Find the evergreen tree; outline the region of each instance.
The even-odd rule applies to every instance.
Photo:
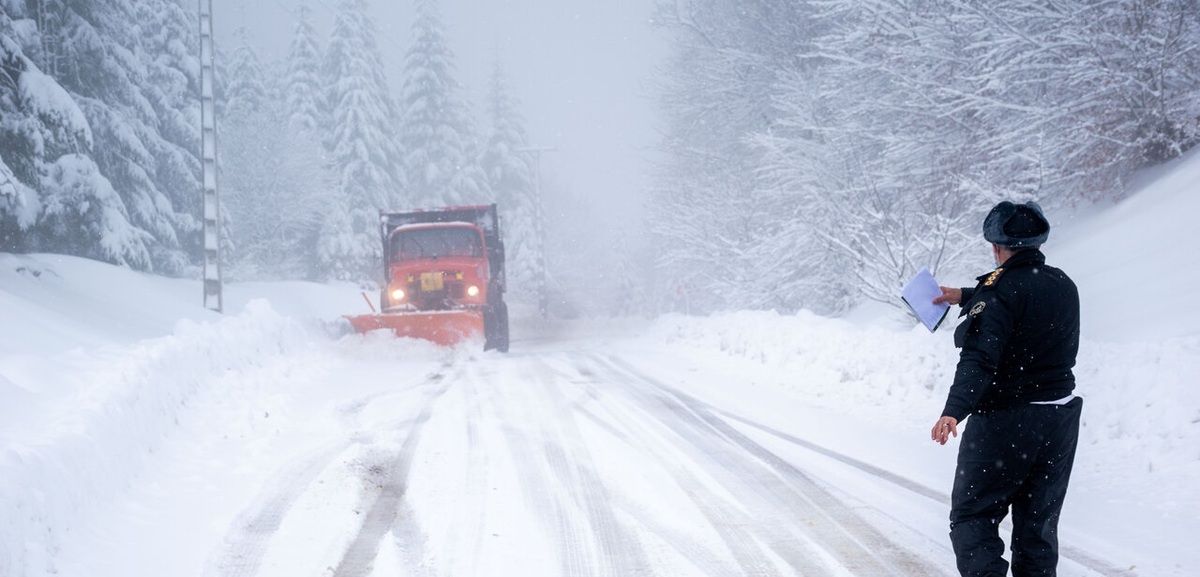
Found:
[[[200,158],[201,138],[199,122],[200,108],[199,95],[198,21],[194,3],[189,0],[146,0],[135,3],[138,21],[144,24],[142,34],[145,43],[144,56],[147,82],[140,87],[154,112],[155,126],[158,138],[147,138],[146,144],[155,160],[154,183],[170,201],[174,214],[174,225],[180,250],[159,250],[157,242],[150,245],[158,271],[173,274],[183,274],[199,262],[203,244],[201,215],[203,210]]]
[[[119,0],[49,0],[39,5],[47,13],[57,14],[57,29],[43,30],[43,46],[54,46],[55,64],[56,77],[82,110],[92,130],[94,142],[89,152],[99,170],[97,174],[107,179],[127,209],[131,224],[149,235],[125,235],[125,238],[145,238],[150,244],[150,261],[132,253],[123,260],[134,266],[178,274],[191,257],[183,251],[179,235],[196,233],[197,214],[179,211],[166,191],[172,183],[168,175],[160,174],[159,163],[163,151],[173,151],[184,156],[193,156],[196,152],[186,150],[160,133],[164,123],[148,93],[153,65],[159,55],[148,49],[149,25],[138,18],[140,12],[148,9],[166,12],[173,0],[145,0],[148,4]],[[54,237],[45,237],[44,248],[51,251],[56,243]],[[195,31],[178,29],[183,38],[195,39]]]
[[[266,157],[276,148],[277,126],[274,110],[268,106],[268,91],[264,81],[264,72],[255,50],[249,43],[245,27],[234,31],[236,44],[229,58],[218,60],[217,65],[223,89],[220,93],[219,158],[221,206],[222,250],[225,278],[232,280],[262,279],[256,259],[261,227],[260,222],[274,207],[265,206],[261,196],[273,177],[265,168],[271,163]]]
[[[473,132],[468,109],[458,95],[459,86],[454,77],[453,56],[445,42],[436,0],[417,0],[412,43],[405,56],[403,85],[401,97],[402,117],[401,142],[404,153],[404,165],[408,180],[408,203],[417,206],[477,204],[491,201],[491,192],[487,186],[487,180],[478,165]]]
[[[33,66],[22,50],[22,44],[30,43],[30,39],[18,36],[8,12],[0,11],[0,251],[16,252],[24,249],[27,231],[33,226],[40,211],[40,204],[36,187],[39,181],[38,166],[44,159],[44,150],[39,144],[52,129],[47,129],[32,109],[43,107],[39,105],[30,106],[21,85],[25,72]],[[84,122],[82,138],[91,138]]]
[[[48,167],[43,183],[42,212],[37,223],[42,242],[51,242],[54,251],[125,265],[145,266],[150,256],[145,248],[154,240],[145,231],[129,226],[123,204],[109,181],[99,173],[99,169],[89,156],[79,154],[68,154],[60,157]]]
[[[294,205],[287,212],[295,218],[289,219],[300,225],[294,232],[297,238],[295,253],[303,256],[303,261],[295,263],[303,270],[291,274],[312,279],[326,278],[324,272],[320,269],[317,248],[322,216],[327,210],[327,199],[336,186],[319,137],[330,128],[329,107],[323,91],[321,76],[321,50],[309,18],[310,12],[306,3],[301,3],[288,55],[286,76],[283,87],[288,130],[287,180],[292,180],[291,188],[295,193]]]
[[[8,13],[0,10],[0,251],[15,252],[26,250],[28,230],[35,224],[41,209],[37,187],[41,181],[39,167],[45,162],[45,147],[41,144],[57,130],[52,126],[45,126],[36,109],[54,110],[42,102],[30,102],[23,84],[34,75],[40,73],[25,55],[21,44],[31,44],[31,38],[19,36]],[[74,146],[85,146],[91,135],[85,122],[76,129],[76,139],[85,141]]]
[[[91,159],[82,153],[91,148],[93,136],[88,120],[72,98],[56,81],[42,72],[24,53],[23,46],[30,46],[38,54],[45,54],[30,36],[18,36],[8,13],[0,13],[0,155],[0,247],[6,250],[60,252],[135,266],[148,266],[147,244],[153,240],[144,232],[130,225],[125,205]],[[13,14],[23,15],[22,6],[15,6]]]
[[[342,0],[339,5],[323,68],[329,89],[328,96],[332,125],[326,145],[332,172],[336,175],[335,198],[329,201],[330,212],[325,213],[318,245],[318,267],[333,278],[360,280],[377,277],[381,249],[378,234],[378,211],[405,205],[399,200],[404,184],[403,172],[398,172],[400,155],[390,129],[398,124],[394,106],[389,96],[372,24],[365,14],[366,0]],[[332,213],[341,210],[347,211],[343,214]]]
[[[317,40],[315,31],[309,19],[310,11],[306,3],[302,3],[298,10],[287,60],[287,73],[285,86],[286,104],[289,126],[315,134],[319,129],[328,125],[325,101],[322,91],[323,84],[321,80],[321,49]]]
[[[37,192],[19,180],[0,154],[0,252],[21,252],[23,248],[25,232],[33,225],[40,210]],[[0,115],[4,110],[0,109]]]
[[[236,125],[241,121],[264,112],[268,104],[268,91],[264,78],[264,69],[260,62],[256,51],[249,42],[247,29],[243,26],[235,30],[234,37],[237,43],[227,65],[224,65],[226,82],[224,93],[224,112],[228,119],[230,125]]]
[[[490,189],[494,193],[504,224],[506,263],[510,296],[536,303],[540,269],[544,264],[542,244],[535,219],[537,215],[537,176],[530,162],[529,140],[519,110],[519,103],[510,94],[501,65],[497,60],[494,67],[488,96],[490,127],[481,165]]]

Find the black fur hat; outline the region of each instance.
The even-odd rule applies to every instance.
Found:
[[[989,212],[983,223],[983,233],[986,240],[997,245],[1010,248],[1023,248],[1038,247],[1045,243],[1048,238],[1050,226],[1038,204],[1033,201],[1018,205],[1008,201],[1002,201]]]

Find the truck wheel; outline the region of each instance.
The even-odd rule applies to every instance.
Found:
[[[508,353],[509,345],[508,313],[506,304],[502,301],[492,306],[485,307],[483,316],[485,341],[484,350],[496,349],[500,352]]]
[[[509,317],[506,303],[501,302],[497,312],[498,327],[497,336],[496,349],[503,353],[507,353],[509,349],[510,334],[509,331]]]

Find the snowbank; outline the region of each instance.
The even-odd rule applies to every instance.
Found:
[[[0,551],[0,575],[20,574],[5,567],[51,567],[58,531],[68,530],[95,503],[109,500],[131,486],[163,441],[179,427],[179,413],[200,394],[234,403],[252,393],[258,375],[296,370],[279,362],[302,355],[313,340],[308,327],[276,313],[265,301],[254,301],[241,314],[212,323],[179,322],[172,335],[126,347],[109,347],[97,355],[70,354],[45,358],[26,355],[0,356],[0,471],[0,520],[0,546],[17,545],[16,550]],[[246,415],[246,423],[255,423],[254,415]]]
[[[790,316],[758,312],[738,312],[705,318],[665,317],[654,324],[648,337],[678,346],[745,359],[761,364],[779,376],[779,385],[817,405],[871,419],[901,425],[916,418],[923,425],[934,421],[946,397],[958,359],[949,325],[931,336],[922,326],[903,332],[877,327],[860,327],[843,320],[822,318],[806,313]],[[1084,465],[1116,476],[1121,470],[1144,471],[1151,479],[1162,477],[1164,491],[1172,491],[1170,480],[1185,470],[1200,476],[1200,404],[1196,401],[1195,383],[1200,382],[1200,337],[1192,336],[1138,344],[1114,343],[1084,340],[1076,370],[1077,392],[1086,399],[1081,443],[1097,447],[1093,461]],[[1191,492],[1191,487],[1177,486],[1181,492]]]

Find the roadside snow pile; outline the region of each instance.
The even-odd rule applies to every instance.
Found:
[[[190,404],[206,398],[229,404],[260,397],[255,384],[279,382],[290,374],[312,369],[294,365],[313,344],[312,329],[276,313],[266,301],[254,301],[239,315],[204,324],[180,320],[173,335],[128,346],[109,346],[90,353],[75,352],[48,359],[25,354],[0,357],[0,447],[5,448],[0,457],[0,520],[0,547],[9,546],[14,550],[0,550],[0,575],[23,567],[51,567],[59,532],[68,532],[92,505],[117,495],[131,486],[159,447],[179,426],[180,416]],[[244,425],[250,428],[264,415],[258,403],[246,403]]]
[[[931,335],[920,325],[909,331],[857,325],[848,321],[824,318],[803,311],[793,316],[745,311],[702,318],[670,316],[657,320],[646,337],[710,354],[716,353],[760,363],[779,376],[778,386],[814,405],[861,418],[907,426],[934,422],[954,377],[958,351],[952,343],[953,325],[946,326]],[[1083,341],[1076,369],[1077,393],[1085,398],[1080,451],[1086,454],[1077,461],[1079,472],[1109,477],[1133,476],[1132,484],[1159,479],[1167,482],[1153,484],[1167,503],[1176,498],[1191,502],[1195,488],[1168,480],[1200,477],[1200,409],[1196,402],[1195,383],[1200,382],[1200,337],[1191,336],[1137,344]]]
[[[1121,462],[1113,464],[1115,475],[1122,469],[1153,473],[1185,467],[1194,472],[1192,478],[1200,478],[1200,406],[1197,402],[1196,384],[1200,382],[1200,337],[1181,337],[1158,342],[1124,344],[1084,342],[1075,372],[1079,390],[1086,398],[1084,417],[1086,429],[1081,442],[1099,445],[1121,457]]]
[[[928,405],[931,399],[945,396],[958,358],[952,342],[952,329],[943,328],[931,336],[924,328],[916,327],[911,331],[893,330],[878,326],[863,326],[845,320],[822,317],[805,311],[789,316],[768,312],[741,311],[700,318],[671,315],[658,320],[650,331],[651,336],[676,344],[752,360],[769,367],[780,376],[782,387],[819,405],[865,412],[873,418],[907,420],[913,416],[905,410],[916,405]]]

